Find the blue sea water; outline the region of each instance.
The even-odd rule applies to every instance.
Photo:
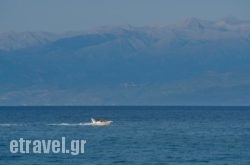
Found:
[[[250,164],[250,107],[0,107],[0,164],[5,165],[9,164],[14,165],[101,165],[124,164],[134,164],[163,165],[167,164],[174,165],[205,165],[209,164],[214,165],[245,165]],[[14,154],[10,152],[10,141],[22,138],[32,140],[61,140],[62,137],[66,137],[66,141],[75,140],[86,140],[85,149],[85,153],[74,156],[70,154],[65,154],[61,153],[37,154],[31,152],[24,154],[18,153]],[[105,118],[114,121],[110,126],[101,127],[79,124],[89,122],[91,117]]]

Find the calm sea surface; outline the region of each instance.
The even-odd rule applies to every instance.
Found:
[[[5,165],[100,165],[123,164],[134,164],[163,165],[167,164],[174,165],[203,165],[207,164],[216,165],[246,165],[250,164],[250,107],[0,107],[0,164]],[[32,153],[32,147],[29,154],[11,154],[9,145],[11,140],[18,140],[21,138],[28,140],[61,140],[62,137],[66,137],[66,147],[70,144],[70,140],[86,140],[85,149],[85,153],[74,156],[70,154],[65,154],[61,153],[37,154]],[[113,122],[110,126],[102,127],[97,127],[88,125],[80,124],[89,122],[91,117],[111,119]]]

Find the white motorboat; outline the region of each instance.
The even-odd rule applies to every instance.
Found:
[[[97,119],[91,118],[91,125],[100,126],[104,126],[109,125],[113,122],[109,120]]]

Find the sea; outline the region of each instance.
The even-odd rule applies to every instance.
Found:
[[[26,106],[14,107],[0,107],[0,165],[111,165],[115,164],[142,165],[232,165],[250,165],[250,107],[180,106],[61,106],[36,106],[32,107]],[[39,140],[61,140],[63,136],[66,140],[66,147],[70,148],[71,140],[86,140],[84,147],[84,152],[77,155],[73,155],[69,153],[36,153],[32,152],[32,145],[28,153],[12,153],[10,150],[10,144],[13,139],[17,141],[21,138],[32,141]],[[114,121],[108,126],[95,126],[88,124],[91,118],[100,118]]]

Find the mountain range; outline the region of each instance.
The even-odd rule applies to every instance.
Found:
[[[46,32],[0,32],[0,105],[250,105],[250,21],[239,20],[235,18],[227,17],[216,21],[201,20],[196,18],[189,18],[172,25],[157,27],[134,27],[129,25],[113,27],[101,27],[85,32],[68,32],[59,34]]]

